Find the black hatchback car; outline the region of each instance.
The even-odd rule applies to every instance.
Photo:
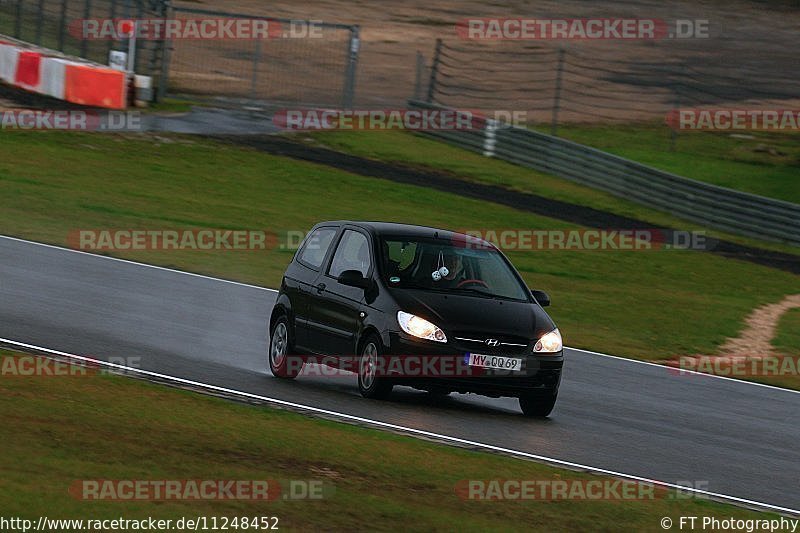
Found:
[[[542,307],[550,304],[548,295],[541,291],[528,289],[508,259],[490,243],[461,234],[440,229],[391,223],[339,221],[319,223],[309,233],[287,269],[269,322],[269,368],[277,378],[295,378],[306,363],[313,362],[357,373],[360,392],[366,398],[386,398],[395,385],[405,385],[438,394],[473,392],[492,397],[518,397],[522,411],[528,416],[548,416],[556,403],[564,358],[560,332]]]

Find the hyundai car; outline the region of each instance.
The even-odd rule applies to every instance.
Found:
[[[293,380],[309,362],[356,372],[360,392],[365,398],[385,399],[397,384],[443,395],[455,392],[517,398],[524,415],[547,417],[556,403],[564,361],[562,339],[558,328],[543,308],[551,303],[546,292],[528,287],[506,256],[491,243],[462,233],[428,227],[382,222],[331,221],[315,225],[299,247],[285,273],[269,322],[268,364],[273,376]]]

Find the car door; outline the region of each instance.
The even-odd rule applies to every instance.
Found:
[[[312,231],[306,238],[290,268],[284,278],[285,290],[291,302],[295,320],[295,346],[303,351],[312,350],[308,327],[309,310],[314,303],[314,298],[316,294],[315,284],[321,273],[332,244],[338,231],[336,226],[323,226]]]
[[[345,270],[356,270],[366,277],[371,277],[374,263],[370,238],[368,234],[356,228],[344,228],[326,271],[318,277],[313,306],[308,311],[309,340],[316,353],[335,355],[353,355],[355,340],[361,320],[360,314],[364,306],[364,289],[344,285],[338,282],[338,278]]]

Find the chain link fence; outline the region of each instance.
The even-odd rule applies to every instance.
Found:
[[[654,46],[649,51],[637,49],[630,59],[603,57],[603,49],[582,47],[563,47],[534,43],[446,43],[439,40],[434,52],[427,89],[426,100],[431,103],[488,112],[512,108],[524,112],[532,125],[549,125],[552,134],[556,134],[560,124],[623,123],[664,120],[670,111],[680,108],[721,107],[786,106],[800,101],[800,77],[796,71],[766,68],[764,64],[749,64],[744,60],[734,67],[711,58],[704,63],[688,61]],[[794,52],[783,48],[768,53],[786,55]]]
[[[351,107],[354,98],[357,62],[360,45],[358,26],[326,23],[317,21],[271,18],[267,21],[278,28],[279,34],[269,39],[241,40],[176,40],[168,43],[169,57],[167,72],[169,81],[164,87],[169,94],[214,99],[219,102],[302,103],[306,105],[329,105]],[[175,19],[219,18],[226,19],[253,19],[264,18],[252,15],[178,7],[171,9]]]

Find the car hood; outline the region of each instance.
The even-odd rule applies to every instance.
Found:
[[[393,289],[392,295],[401,310],[420,316],[432,322],[447,332],[471,332],[493,334],[500,336],[538,338],[551,331],[556,327],[549,315],[538,305],[534,303],[485,298],[476,296],[410,289]]]

